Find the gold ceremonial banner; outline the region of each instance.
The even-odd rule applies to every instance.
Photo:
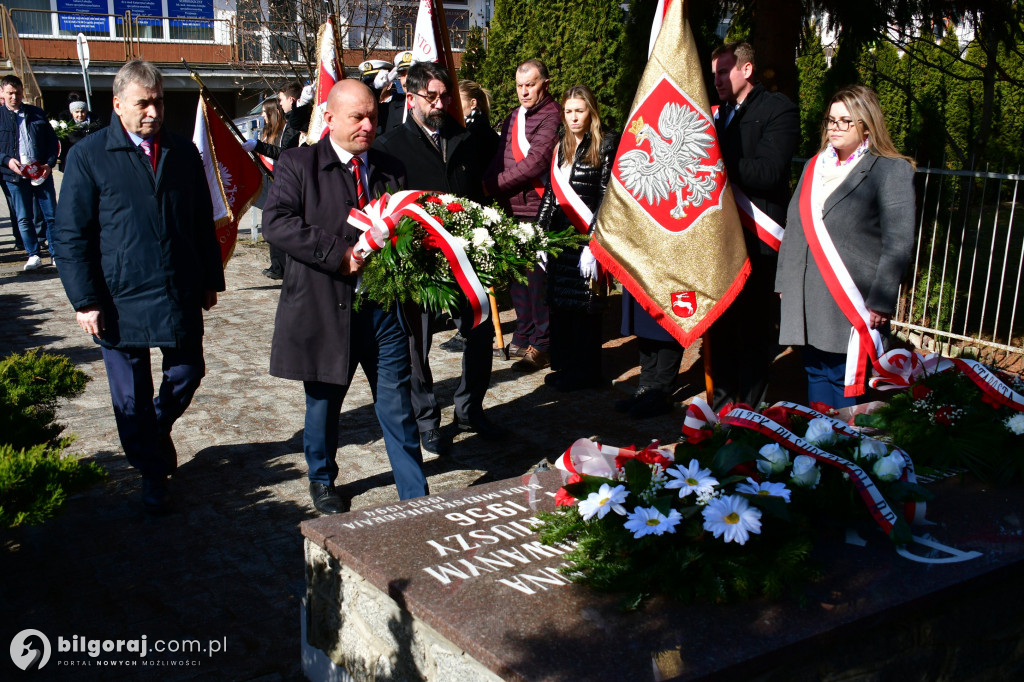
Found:
[[[682,0],[667,0],[663,23],[637,92],[626,128],[618,148],[607,193],[600,208],[591,249],[598,260],[674,338],[686,347],[702,335],[736,297],[750,272],[742,228],[721,155],[702,76],[707,69],[699,61]]]

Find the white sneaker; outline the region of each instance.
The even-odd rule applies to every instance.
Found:
[[[38,255],[30,256],[24,267],[24,270],[27,271],[38,269],[41,265],[41,259]]]

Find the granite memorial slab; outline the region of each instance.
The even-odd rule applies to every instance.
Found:
[[[304,522],[307,567],[306,644],[320,650],[354,679],[492,680],[837,679],[859,671],[879,679],[996,678],[1020,671],[1024,660],[1024,621],[1018,614],[1024,587],[1023,490],[994,490],[977,483],[949,480],[932,485],[939,497],[929,506],[930,532],[950,546],[983,552],[981,557],[961,563],[921,564],[899,557],[883,535],[868,536],[865,547],[845,543],[839,534],[818,549],[824,578],[809,586],[803,599],[760,600],[737,604],[682,604],[656,598],[637,611],[623,611],[616,595],[599,593],[571,582],[558,571],[570,546],[544,546],[537,536],[536,511],[554,509],[554,495],[562,481],[557,471],[541,471],[527,476]]]

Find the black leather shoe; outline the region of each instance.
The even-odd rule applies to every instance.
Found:
[[[448,440],[442,433],[440,429],[434,428],[420,434],[421,448],[425,451],[440,456],[444,456],[448,454],[449,450],[449,444]]]
[[[262,271],[262,274],[266,277],[273,280],[283,280],[283,273],[267,268]]]
[[[640,399],[649,391],[657,390],[650,386],[640,386],[630,397],[615,402],[614,407],[615,410],[621,412],[630,412]]]
[[[343,513],[348,511],[350,507],[349,501],[342,498],[333,484],[325,484],[317,482],[311,482],[309,487],[311,499],[316,510],[325,515]]]
[[[466,345],[466,339],[462,336],[460,332],[456,331],[456,334],[452,336],[449,340],[439,344],[439,348],[448,352],[459,353],[464,352]]]
[[[457,430],[463,432],[474,432],[484,439],[491,441],[501,441],[507,439],[509,435],[509,430],[495,424],[482,415],[472,419],[467,419],[461,420],[456,414],[454,422],[454,425]]]
[[[634,418],[641,419],[667,414],[671,411],[672,407],[669,394],[658,389],[653,388],[649,388],[636,402],[629,410],[629,415]]]
[[[154,476],[144,475],[142,479],[142,499],[145,510],[150,513],[155,514],[162,514],[167,513],[170,509],[171,498],[169,493],[167,477],[158,475]]]

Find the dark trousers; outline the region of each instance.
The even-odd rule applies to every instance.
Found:
[[[589,313],[584,310],[551,306],[550,311],[550,349],[552,369],[563,372],[572,380],[586,382],[601,378],[602,373],[601,358],[602,339],[601,334],[602,330],[601,315],[597,313]]]
[[[856,405],[857,401],[856,397],[845,397],[844,392],[846,361],[846,354],[827,352],[811,346],[801,346],[802,360],[808,379],[808,398],[810,402],[819,402],[837,409]]]
[[[467,343],[462,358],[462,372],[459,384],[453,396],[456,417],[461,421],[473,421],[482,415],[484,398],[489,385],[493,358],[492,343],[494,337],[493,324],[488,320],[471,329],[473,317],[467,302],[463,304],[454,322]],[[441,410],[434,392],[432,372],[429,363],[429,354],[432,343],[432,323],[435,316],[412,304],[404,308],[409,334],[409,343],[412,373],[412,406],[418,429],[421,433],[440,427]]]
[[[151,348],[115,349],[100,347],[106,369],[119,437],[129,463],[145,476],[169,475],[173,471],[160,457],[160,438],[170,433],[174,423],[188,407],[205,374],[202,345],[201,341],[179,348],[162,348],[162,381],[155,399],[151,368]]]
[[[351,322],[349,383],[344,385],[305,381],[306,407],[303,442],[309,481],[332,484],[340,471],[336,460],[339,434],[338,423],[343,401],[357,366],[361,365],[371,387],[376,415],[380,424],[399,495],[402,500],[427,495],[427,482],[421,468],[422,456],[410,396],[410,364],[407,338],[396,313],[389,313],[366,301],[361,310],[352,312]]]
[[[711,365],[711,376],[713,384],[713,408],[716,412],[729,403],[744,403],[755,409],[765,399],[771,365],[778,352],[780,301],[774,290],[777,257],[757,254],[751,257],[752,271],[744,287],[731,305],[710,328],[707,335]]]
[[[42,231],[49,244],[54,218],[54,212],[56,204],[56,196],[54,182],[51,174],[42,184],[34,187],[28,179],[21,179],[17,181],[5,181],[17,216],[18,227],[24,247],[30,257],[39,254],[39,233],[38,218],[41,213],[42,220]]]
[[[548,351],[550,346],[549,333],[549,313],[546,297],[546,272],[538,267],[528,273],[528,283],[524,285],[517,282],[510,284],[510,293],[517,318],[516,325],[511,344],[521,347],[533,346],[539,351]]]
[[[639,387],[648,386],[671,394],[673,388],[673,384],[679,371],[684,351],[683,347],[676,340],[666,341],[637,337],[639,362],[641,370],[639,380]]]

